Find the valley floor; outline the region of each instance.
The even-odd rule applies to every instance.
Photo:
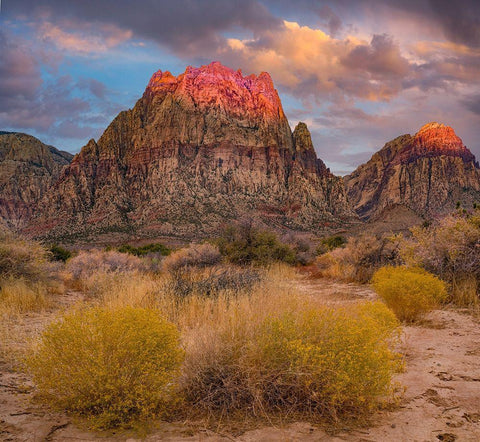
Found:
[[[301,422],[282,427],[268,426],[244,432],[240,434],[222,429],[216,432],[191,424],[178,423],[161,425],[160,429],[149,433],[145,441],[241,441],[245,442],[264,441],[420,441],[480,441],[480,318],[457,308],[431,312],[420,325],[403,327],[402,351],[406,356],[406,370],[395,379],[406,388],[402,401],[395,410],[377,413],[368,427],[342,430],[334,435],[329,435],[322,428]],[[10,361],[0,353],[0,441],[130,441],[141,440],[136,436],[121,434],[95,434],[79,428],[65,415],[54,413],[43,407],[32,402],[32,385],[30,379],[19,371],[14,371]],[[291,283],[298,284],[298,288],[312,296],[324,298],[327,303],[343,303],[361,299],[370,299],[376,296],[368,287],[302,278]],[[36,333],[51,317],[46,314],[31,314],[11,324],[8,335],[0,337],[11,340],[12,347],[22,345],[21,340]],[[81,293],[69,292],[63,302],[67,305],[81,299]]]

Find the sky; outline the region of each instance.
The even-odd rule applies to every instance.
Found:
[[[152,74],[159,69],[180,75],[188,65],[198,66],[218,61],[245,74],[269,72],[280,95],[285,112],[293,128],[299,120],[307,122],[317,153],[336,174],[345,175],[367,160],[388,141],[402,134],[416,132],[424,124],[435,121],[450,125],[475,155],[480,159],[480,0],[183,0],[168,1],[158,0],[2,0],[0,14],[0,130],[25,131],[58,148],[75,153],[91,138],[98,138],[119,111],[131,108],[142,94]]]

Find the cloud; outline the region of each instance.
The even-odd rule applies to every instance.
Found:
[[[113,25],[104,24],[100,25],[87,24],[83,24],[80,29],[75,29],[75,23],[68,22],[62,22],[61,27],[48,22],[42,24],[39,29],[40,38],[45,41],[53,43],[57,48],[72,53],[82,55],[105,53],[106,51],[123,43],[131,38],[133,34],[131,30],[123,30]],[[67,32],[66,28],[70,29]]]
[[[376,101],[390,99],[401,90],[403,79],[409,74],[411,67],[407,59],[402,56],[399,46],[387,35],[374,35],[370,42],[360,40],[353,36],[348,36],[343,39],[333,38],[321,30],[299,25],[295,22],[284,21],[283,26],[275,31],[266,31],[257,35],[256,39],[229,39],[227,47],[221,52],[221,56],[229,62],[239,61],[241,66],[252,71],[268,70],[282,87],[298,96],[315,95],[330,95],[343,94],[354,97]]]
[[[480,116],[480,94],[477,94],[463,99],[462,101],[466,108],[473,113]]]
[[[39,64],[34,58],[30,50],[26,44],[18,42],[18,39],[15,43],[5,32],[0,29],[0,111],[6,111],[18,100],[27,100],[33,97],[38,88],[41,86],[42,82]]]
[[[131,31],[136,38],[147,38],[167,47],[179,54],[190,55],[198,55],[207,50],[215,48],[225,40],[221,33],[235,28],[256,32],[279,25],[281,21],[272,15],[264,5],[254,0],[204,0],[200,1],[180,0],[169,2],[154,0],[147,0],[136,2],[129,0],[104,0],[100,3],[96,0],[83,0],[79,2],[67,2],[63,0],[15,0],[4,5],[3,12],[7,17],[17,17],[28,13],[50,23],[52,27],[49,32],[56,41],[60,41],[61,30],[57,29],[58,24],[66,20],[72,23],[76,22],[85,26],[84,33],[68,36],[68,45],[76,50],[83,47],[81,43],[85,43],[88,48],[95,49],[88,43],[88,31],[98,26],[110,25],[127,32]]]

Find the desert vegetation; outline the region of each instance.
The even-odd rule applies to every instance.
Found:
[[[398,390],[394,378],[403,369],[404,360],[400,350],[401,322],[411,324],[449,301],[458,300],[459,281],[468,275],[477,277],[464,254],[473,253],[479,224],[475,217],[454,217],[413,230],[411,236],[343,238],[335,235],[307,248],[294,238],[281,238],[250,226],[229,228],[216,241],[194,244],[164,254],[161,247],[146,246],[147,254],[112,248],[75,251],[68,258],[60,246],[51,247],[5,234],[0,241],[1,272],[0,311],[4,320],[0,332],[6,343],[23,341],[15,355],[16,364],[33,378],[37,397],[52,408],[80,417],[90,427],[105,429],[143,425],[157,420],[200,419],[208,425],[251,419],[285,422],[301,419],[328,424],[362,420],[387,404],[394,404]],[[297,256],[321,245],[321,254],[310,268],[314,276],[372,284],[379,298],[332,305],[296,288],[301,277],[294,265],[302,265]],[[14,342],[9,331],[26,314],[37,315],[40,325],[27,336],[16,336]],[[2,346],[0,354],[6,355],[12,347]],[[431,238],[439,239],[434,248],[428,244]]]

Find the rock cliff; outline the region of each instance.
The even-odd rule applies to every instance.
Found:
[[[292,134],[277,92],[268,73],[245,76],[216,62],[198,68],[189,67],[179,77],[160,70],[153,75],[143,95],[132,109],[120,113],[97,141],[91,140],[72,161],[40,204],[41,210],[33,218],[28,231],[35,235],[81,235],[116,230],[131,230],[143,236],[212,234],[223,222],[245,216],[254,217],[272,227],[298,229],[314,231],[355,217],[348,205],[342,179],[333,175],[317,157],[306,124],[300,123]]]
[[[17,228],[23,226],[33,214],[37,203],[58,178],[63,167],[69,164],[73,156],[66,152],[61,152],[51,146],[47,146],[32,136],[20,133],[0,132],[0,218],[8,227]]]
[[[462,207],[469,208],[476,202],[480,202],[480,170],[474,156],[450,127],[437,123],[430,123],[423,126],[414,136],[403,135],[389,142],[366,163],[357,168],[354,172],[345,178],[345,182],[349,199],[357,213],[364,219],[379,217],[386,210],[398,205],[406,206],[420,216],[429,218],[451,212],[459,202]]]

